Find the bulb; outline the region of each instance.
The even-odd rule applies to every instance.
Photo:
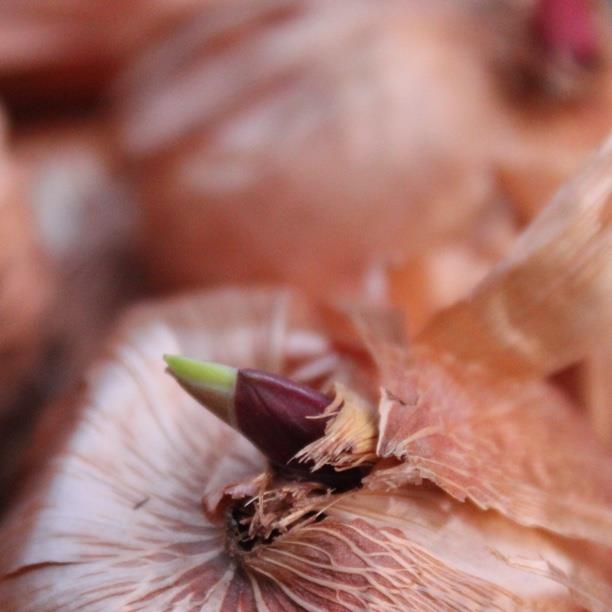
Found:
[[[611,77],[607,22],[599,12],[588,10],[583,19],[597,26],[598,62],[593,66],[578,65],[569,75],[555,53],[545,54],[533,31],[538,7],[523,3],[371,2],[274,2],[253,6],[250,2],[212,3],[172,36],[144,52],[125,71],[116,88],[117,142],[129,161],[145,210],[143,256],[161,286],[181,287],[226,282],[290,282],[320,296],[365,294],[380,301],[388,297],[387,267],[399,269],[441,244],[465,241],[469,252],[475,229],[502,202],[518,226],[528,222],[607,133],[610,123]],[[557,19],[558,6],[546,11],[544,22],[552,33],[567,22]]]
[[[609,545],[609,459],[571,408],[542,380],[519,392],[506,381],[476,376],[466,364],[447,364],[418,344],[413,353],[389,331],[394,327],[383,312],[358,318],[356,327],[343,311],[324,312],[298,294],[280,290],[228,289],[137,307],[120,324],[61,431],[41,429],[39,440],[56,440],[56,451],[38,447],[40,464],[22,501],[4,523],[0,547],[0,597],[6,610],[45,610],[85,607],[173,609],[182,606],[309,607],[422,609],[433,602],[436,607],[508,608],[585,606],[595,609],[605,603],[609,566],[605,545]],[[165,373],[162,354],[178,352],[232,364],[273,370],[296,383],[328,392],[332,380],[354,391],[330,415],[330,428],[307,450],[333,466],[341,454],[350,457],[359,444],[334,445],[334,436],[361,441],[375,458],[362,482],[338,491],[322,482],[270,470],[267,460],[243,435],[200,406]],[[578,470],[581,480],[566,481],[563,475]],[[367,423],[374,435],[359,435]]]
[[[489,201],[493,185],[486,143],[477,136],[487,129],[487,142],[497,129],[494,118],[495,97],[482,66],[481,52],[469,44],[470,37],[482,38],[482,28],[464,6],[397,2],[299,3],[274,2],[253,8],[249,2],[209,5],[181,31],[146,53],[125,72],[115,92],[119,145],[128,157],[145,206],[145,254],[161,285],[181,286],[220,282],[272,281],[293,283],[319,295],[384,291],[366,280],[374,266],[421,251],[437,241],[461,231]]]

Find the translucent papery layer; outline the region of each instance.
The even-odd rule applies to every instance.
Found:
[[[471,296],[440,314],[418,337],[413,348],[379,341],[365,320],[364,332],[381,372],[384,391],[379,408],[378,456],[385,458],[394,457],[403,463],[375,471],[370,477],[371,486],[386,488],[427,478],[460,500],[468,499],[484,509],[492,508],[523,525],[540,527],[564,535],[612,546],[612,454],[599,443],[568,398],[544,378],[565,366],[589,357],[591,406],[601,412],[603,383],[596,367],[609,343],[612,326],[612,141],[608,141],[560,192],[518,239],[512,251],[477,287]]]
[[[612,139],[608,139],[577,175],[562,188],[515,244],[512,251],[475,290],[471,296],[440,315],[420,336],[423,342],[459,359],[480,364],[503,374],[537,378],[550,374],[587,356],[589,352],[612,342]]]
[[[423,479],[431,480],[461,502],[468,499],[483,509],[494,509],[520,524],[539,527],[564,535],[612,545],[612,457],[575,409],[557,389],[544,382],[516,382],[493,377],[488,371],[428,351],[421,347],[414,350],[410,361],[398,362],[395,355],[383,366],[387,373],[380,409],[378,456],[401,459],[400,465],[383,466],[368,477],[373,489],[389,489],[407,482],[418,483]]]
[[[316,317],[307,306],[283,291],[230,291],[135,311],[119,330],[104,359],[92,372],[69,431],[56,432],[67,439],[32,484],[32,491],[7,525],[2,548],[2,571],[15,574],[2,583],[0,600],[8,603],[8,609],[69,610],[86,603],[94,607],[104,600],[110,607],[139,600],[166,586],[168,592],[155,601],[162,607],[180,592],[182,574],[194,569],[195,588],[202,599],[231,567],[242,577],[225,552],[224,526],[206,521],[201,506],[201,497],[261,471],[265,464],[257,452],[243,439],[188,397],[164,371],[163,353],[184,352],[200,358],[210,358],[237,365],[245,365],[323,380],[343,365],[317,327]],[[215,576],[211,583],[201,577],[198,568]],[[302,375],[295,368],[305,366]],[[213,568],[223,569],[219,576]]]
[[[381,492],[366,491],[313,497],[310,502],[317,517],[297,522],[270,542],[257,542],[249,549],[234,538],[236,526],[231,514],[204,512],[202,496],[211,501],[233,484],[236,501],[244,490],[243,510],[253,491],[248,484],[264,467],[261,456],[244,440],[184,394],[163,369],[162,354],[168,352],[273,370],[318,385],[334,377],[357,389],[372,373],[343,314],[316,308],[286,291],[226,291],[136,309],[123,323],[98,365],[90,373],[86,391],[60,444],[2,530],[0,599],[5,610],[37,611],[89,609],[166,610],[282,610],[298,608],[317,610],[525,609],[531,607],[572,610],[575,600],[596,609],[607,596],[605,581],[592,567],[598,551],[575,553],[571,545],[452,500],[442,491],[404,486]],[[379,334],[386,327],[381,320],[375,328]]]

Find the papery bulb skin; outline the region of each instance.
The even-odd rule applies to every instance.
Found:
[[[607,609],[610,560],[593,529],[590,544],[564,536],[558,529],[606,512],[587,486],[574,495],[575,483],[563,481],[567,464],[584,459],[582,480],[595,484],[592,466],[604,464],[569,407],[550,402],[546,391],[530,404],[514,406],[515,393],[481,396],[477,380],[465,398],[462,380],[422,389],[432,404],[409,405],[404,367],[386,369],[382,379],[372,360],[365,366],[355,347],[365,348],[346,314],[334,310],[334,319],[297,294],[276,290],[225,290],[144,305],[132,310],[116,331],[57,438],[41,434],[33,456],[35,475],[22,500],[4,521],[0,533],[0,600],[5,612],[55,612],[59,610],[276,610],[491,610],[542,610]],[[411,452],[404,462],[381,460],[358,491],[328,492],[315,482],[270,479],[269,463],[245,437],[196,404],[165,372],[161,354],[177,353],[270,371],[319,389],[315,380],[341,380],[352,390],[366,383],[376,398],[381,382],[396,394],[381,397],[395,403],[383,428],[383,445],[402,442]],[[398,351],[382,324],[394,323],[382,316],[368,337],[377,364]],[[513,444],[497,446],[516,414],[541,423],[540,436],[525,455],[525,422],[509,428]],[[459,503],[454,492],[445,491],[454,481],[465,494],[485,493],[484,503]],[[529,521],[516,521],[501,501],[530,514]],[[410,418],[416,411],[422,418],[429,408],[443,412],[419,423]],[[390,468],[407,469],[385,487]],[[424,484],[438,473],[438,488]],[[418,455],[428,463],[409,464]],[[493,503],[499,512],[483,511]],[[562,526],[556,518],[562,508]],[[560,426],[568,435],[558,436]]]
[[[465,239],[487,209],[502,202],[519,225],[527,222],[606,133],[612,119],[612,85],[608,26],[599,12],[591,11],[587,21],[600,30],[600,59],[594,67],[575,66],[543,52],[533,32],[534,5],[520,2],[415,2],[366,0],[337,3],[276,0],[265,4],[243,1],[209,3],[184,29],[143,53],[125,71],[116,88],[116,135],[143,203],[142,258],[161,287],[203,286],[225,282],[281,282],[304,288],[316,296],[365,295],[385,300],[390,281],[386,270],[426,255],[431,246]],[[570,42],[584,55],[587,44]]]
[[[506,103],[505,120],[510,122],[511,129],[499,145],[498,179],[501,189],[513,204],[517,218],[523,224],[530,222],[566,180],[578,171],[590,154],[608,134],[612,123],[612,23],[606,3],[577,0],[543,0],[530,9],[524,28],[531,35],[511,44],[515,58],[507,67],[508,82],[514,81],[514,87],[509,89],[511,103]]]
[[[583,167],[556,195],[518,239],[508,254],[473,291],[471,295],[453,305],[424,331],[429,343],[457,356],[460,360],[487,363],[499,371],[530,377],[551,375],[607,347],[612,329],[611,289],[612,261],[610,256],[612,240],[612,138],[608,138]]]

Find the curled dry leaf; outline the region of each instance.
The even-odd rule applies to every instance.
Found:
[[[543,382],[521,382],[501,380],[490,373],[415,347],[410,360],[399,366],[413,378],[413,397],[404,401],[403,388],[399,390],[391,377],[386,384],[391,392],[384,393],[380,407],[380,433],[377,454],[382,457],[395,457],[403,461],[400,465],[381,469],[370,476],[372,488],[386,488],[406,482],[418,482],[422,479],[430,480],[461,501],[468,499],[483,509],[492,508],[524,525],[541,527],[567,536],[587,539],[612,545],[612,456],[596,443],[589,428],[557,389]]]
[[[511,252],[475,290],[472,295],[443,314],[424,331],[422,341],[460,359],[487,365],[493,369],[515,375],[538,377],[550,374],[587,356],[594,347],[602,346],[612,340],[612,152],[612,139],[609,139],[585,166],[581,172],[560,191],[513,247]]]
[[[534,525],[563,534],[612,544],[612,459],[607,451],[595,443],[567,400],[542,378],[561,367],[585,357],[598,345],[607,348],[612,328],[611,308],[612,248],[612,141],[608,141],[579,175],[565,187],[520,238],[507,258],[478,286],[471,297],[437,316],[418,338],[410,353],[381,345],[375,350],[387,388],[380,406],[379,456],[400,458],[403,463],[372,475],[373,485],[429,478],[457,499],[470,499],[482,508],[493,508],[524,525]]]
[[[6,610],[35,611],[113,608],[136,610],[205,609],[417,610],[430,609],[574,609],[579,604],[602,610],[609,595],[602,552],[594,545],[578,554],[570,541],[525,528],[492,513],[458,503],[437,488],[401,486],[379,491],[364,489],[337,494],[308,483],[275,482],[273,473],[257,476],[265,467],[261,457],[245,440],[189,398],[163,370],[162,353],[184,353],[198,358],[272,370],[327,390],[332,379],[343,380],[348,388],[359,388],[373,377],[373,363],[362,357],[364,347],[344,314],[312,306],[297,295],[275,290],[227,290],[139,308],[125,319],[104,357],[89,375],[87,389],[60,447],[33,481],[28,494],[6,523],[0,541],[0,597]],[[370,347],[394,337],[392,322],[381,315],[369,318]],[[375,397],[376,383],[367,384]]]

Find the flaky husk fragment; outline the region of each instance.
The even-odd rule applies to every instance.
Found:
[[[575,178],[562,188],[516,243],[510,253],[475,290],[472,295],[443,314],[426,329],[421,337],[423,342],[459,359],[486,365],[494,370],[517,376],[539,377],[550,374],[587,356],[593,347],[606,345],[612,336],[612,139],[610,137]]]
[[[558,390],[544,382],[516,382],[501,380],[488,372],[428,351],[425,347],[415,347],[404,366],[407,377],[413,377],[412,397],[406,398],[391,377],[380,405],[380,435],[377,452],[382,457],[395,457],[403,463],[374,473],[370,476],[373,488],[389,487],[406,482],[432,481],[459,500],[469,499],[483,509],[493,508],[521,524],[541,527],[564,535],[612,544],[612,457],[595,440],[587,425]]]
[[[329,419],[326,425],[324,436],[303,448],[296,456],[299,461],[312,463],[314,471],[326,465],[331,465],[339,471],[374,463],[378,457],[374,451],[378,433],[376,425],[375,410],[371,404],[337,382],[334,387],[334,399],[324,412],[324,417]]]
[[[458,499],[469,499],[482,508],[493,508],[523,525],[535,525],[564,535],[612,544],[612,459],[609,452],[595,442],[568,399],[542,378],[571,363],[607,348],[612,327],[612,257],[612,141],[608,141],[585,167],[556,197],[519,239],[512,251],[467,299],[439,315],[419,336],[410,350],[382,345],[374,348],[386,388],[380,406],[378,455],[397,458],[403,463],[371,475],[373,486],[427,479],[434,482]]]
[[[5,524],[0,539],[0,599],[5,610],[34,611],[97,609],[159,610],[202,609],[284,610],[289,609],[329,610],[574,609],[579,605],[603,610],[610,594],[606,581],[605,551],[594,545],[578,547],[569,540],[517,525],[496,514],[457,502],[437,488],[400,485],[373,492],[370,488],[338,494],[313,484],[278,481],[274,475],[257,476],[265,467],[261,456],[246,441],[189,398],[163,370],[162,353],[171,352],[276,371],[328,389],[332,379],[343,380],[349,389],[365,386],[376,396],[376,372],[349,318],[337,311],[316,308],[298,295],[276,290],[227,290],[139,308],[124,320],[102,359],[88,377],[87,388],[57,448],[34,479],[26,496]],[[387,346],[394,326],[383,315],[367,316],[368,347]],[[241,518],[253,508],[252,524],[267,530],[267,537],[245,542]],[[401,350],[396,338],[393,353]]]

